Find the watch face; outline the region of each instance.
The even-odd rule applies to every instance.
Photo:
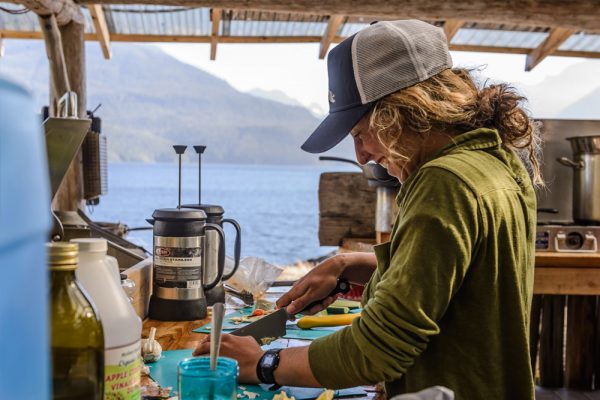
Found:
[[[263,360],[264,364],[264,368],[265,367],[269,368],[273,366],[275,358],[275,355],[270,353],[269,353],[267,354],[266,354]]]

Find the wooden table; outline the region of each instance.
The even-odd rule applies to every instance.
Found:
[[[163,350],[191,349],[195,348],[198,342],[204,338],[206,334],[193,332],[193,330],[202,326],[210,321],[210,316],[204,319],[193,321],[185,321],[169,322],[146,319],[143,323],[142,337],[146,338],[149,336],[150,328],[155,327],[157,330],[155,339],[161,344]]]
[[[537,252],[536,256],[534,286],[534,298],[531,314],[531,328],[530,332],[532,365],[539,364],[540,384],[547,387],[563,387],[586,390],[591,390],[594,375],[598,376],[595,381],[600,381],[600,364],[593,361],[600,358],[600,305],[598,301],[600,294],[600,254],[580,253],[553,253]],[[201,320],[182,322],[165,322],[146,319],[143,325],[142,337],[148,337],[151,326],[157,328],[156,338],[164,350],[187,349],[192,350],[206,335],[191,331],[209,322],[210,318]],[[360,251],[368,251],[369,244],[363,242],[360,246]],[[566,341],[566,357],[563,357],[563,345]]]
[[[191,332],[195,329],[211,321],[209,316],[203,320],[172,322],[168,322],[146,319],[143,323],[142,337],[145,338],[149,337],[150,328],[155,327],[157,330],[155,338],[161,345],[164,350],[188,349],[193,350],[197,343],[204,338],[207,334]],[[367,393],[365,397],[356,397],[353,399],[376,400],[384,400],[385,398],[382,387],[377,386],[375,387],[363,387]],[[301,341],[290,339],[284,339],[289,343],[284,347],[292,347],[292,345],[303,345],[305,341]],[[146,386],[150,384],[151,378],[147,376],[143,376],[141,382],[142,386]]]

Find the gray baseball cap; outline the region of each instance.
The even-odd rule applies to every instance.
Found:
[[[311,153],[322,153],[332,148],[345,138],[351,130],[373,106],[377,100],[397,91],[423,81],[453,66],[445,34],[442,29],[418,20],[378,21],[343,41],[329,52],[328,59],[329,95],[329,114],[316,129],[300,148]]]

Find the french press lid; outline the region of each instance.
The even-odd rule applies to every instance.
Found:
[[[172,208],[156,209],[152,215],[154,220],[207,220],[207,214],[203,210],[199,209],[183,208]]]
[[[208,218],[215,217],[221,217],[224,213],[224,209],[220,205],[204,204],[187,204],[182,206],[182,207],[194,209],[199,210],[205,212]]]

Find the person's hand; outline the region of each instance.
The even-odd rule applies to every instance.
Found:
[[[342,257],[338,255],[327,259],[321,263],[293,285],[292,289],[278,299],[276,303],[278,308],[286,307],[286,311],[291,315],[297,314],[302,311],[303,314],[314,314],[326,308],[334,302],[337,296],[327,296],[333,291],[337,284],[337,280],[344,270],[345,266]],[[322,300],[320,303],[305,311],[302,310],[313,302]]]
[[[255,384],[260,383],[256,374],[256,367],[264,352],[253,337],[247,336],[241,337],[228,334],[222,334],[221,339],[221,343],[219,355],[237,360],[239,367],[239,376],[238,380],[240,383]],[[199,343],[193,352],[193,356],[206,355],[210,354],[210,334]]]

